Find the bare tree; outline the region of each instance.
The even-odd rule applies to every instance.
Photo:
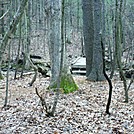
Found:
[[[2,38],[2,43],[0,45],[0,63],[1,63],[3,55],[7,46],[11,41],[12,37],[13,37],[15,32],[17,28],[17,26],[24,12],[25,7],[28,1],[29,0],[22,0],[21,4],[14,16],[14,17],[7,32],[5,34],[3,40]]]
[[[39,97],[42,103],[42,106],[45,107],[45,110],[47,114],[47,116],[54,116],[55,112],[59,97],[60,89],[61,88],[63,89],[65,93],[67,93],[71,91],[71,90],[73,91],[78,89],[77,85],[76,85],[70,72],[68,71],[69,69],[67,65],[66,56],[65,42],[64,38],[65,40],[64,33],[64,23],[65,25],[64,20],[65,20],[64,15],[65,0],[62,0],[61,7],[61,26],[60,30],[61,29],[60,33],[61,49],[61,55],[60,60],[59,73],[56,79],[57,80],[53,82],[52,85],[49,86],[49,88],[55,88],[56,93],[53,104],[51,107],[51,110],[50,107],[49,109],[45,100],[46,99],[41,96],[43,95],[40,95],[36,87],[36,93]]]
[[[128,86],[127,85],[127,81],[123,71],[122,63],[121,61],[122,51],[121,47],[122,49],[122,39],[123,41],[122,37],[123,39],[122,32],[123,32],[121,26],[122,28],[122,20],[121,22],[122,18],[122,8],[123,0],[120,0],[120,4],[119,5],[117,0],[116,1],[116,11],[115,15],[116,13],[115,20],[115,51],[117,63],[119,70],[120,77],[123,82],[124,89],[125,93],[125,102],[128,102],[129,96],[128,97],[128,92],[130,88],[130,86],[133,82],[133,75],[132,78]]]
[[[50,88],[57,88],[59,84],[59,78],[60,80],[60,88],[63,88],[65,94],[66,93],[72,92],[74,91],[78,89],[78,88],[70,72],[67,60],[66,48],[65,37],[66,39],[65,27],[65,23],[66,25],[65,20],[66,20],[65,17],[65,2],[64,0],[62,1],[61,18],[61,26],[60,30],[61,28],[60,34],[61,32],[60,41],[61,42],[60,45],[61,43],[60,49],[61,47],[60,56],[60,68],[58,76],[57,76],[55,81],[51,84],[50,83]]]

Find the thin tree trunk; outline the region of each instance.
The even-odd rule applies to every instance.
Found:
[[[23,75],[23,72],[25,68],[26,58],[25,54],[23,53],[24,51],[24,45],[25,47],[24,43],[24,39],[22,39],[22,53],[23,59],[22,57],[23,61],[21,72],[20,76],[22,79]]]
[[[112,87],[113,89],[111,80],[106,73],[105,68],[106,68],[105,65],[105,50],[103,42],[101,37],[101,44],[102,50],[103,64],[103,73],[105,77],[108,82],[109,86],[109,92],[108,99],[106,107],[106,113],[109,114],[111,113],[109,111],[111,102],[112,96]]]
[[[10,63],[10,48],[11,44],[9,44],[8,49],[8,67],[6,79],[6,91],[5,100],[4,107],[6,107],[8,102],[8,98],[9,84],[9,77]]]
[[[121,53],[122,53],[121,49],[122,51],[121,47],[121,43],[122,39],[121,40],[122,35],[121,37],[122,33],[121,28],[121,23],[120,19],[122,19],[121,16],[122,18],[121,14],[122,16],[121,12],[122,14],[122,8],[121,10],[122,6],[122,0],[120,2],[121,6],[120,4],[120,7],[118,11],[119,4],[118,6],[118,1],[116,0],[116,16],[115,21],[116,19],[115,24],[116,28],[115,29],[115,51],[117,60],[117,64],[118,66],[121,79],[122,80],[123,80],[124,89],[125,93],[125,102],[128,102],[128,95],[127,82],[125,76],[123,72],[121,60]]]
[[[26,52],[29,56],[30,48],[30,42],[31,44],[30,35],[31,31],[30,24],[30,14],[29,10],[30,12],[29,7],[30,7],[29,4],[30,3],[28,3],[25,10],[25,17],[26,29],[25,27],[26,33],[26,42],[25,46],[26,50],[25,48],[25,54]],[[30,69],[30,63],[29,65],[30,61],[29,63],[28,59],[26,59],[25,63],[26,61],[25,66],[26,69]],[[36,48],[36,50],[37,50],[37,49]]]
[[[2,8],[0,15],[1,19],[0,17],[1,24],[0,33],[2,33],[2,39],[4,36],[4,15],[5,17],[4,12],[4,7],[3,0],[0,2],[1,6],[1,10]],[[3,76],[1,70],[1,63],[3,62],[0,62],[0,79],[3,79]]]
[[[52,111],[50,115],[54,116],[54,115],[58,101],[59,95],[59,90],[61,81],[60,77],[61,79],[61,75],[63,66],[63,61],[64,47],[64,34],[63,30],[64,24],[64,0],[62,0],[61,11],[62,15],[61,16],[61,53],[60,64],[59,77],[58,75],[57,85],[56,98],[55,96],[54,103],[52,109]]]
[[[21,21],[20,19],[19,28],[19,40],[18,49],[16,61],[16,67],[15,72],[14,79],[16,79],[19,66],[18,64],[20,52],[21,40]]]

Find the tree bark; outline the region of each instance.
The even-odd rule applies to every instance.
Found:
[[[61,4],[60,6],[60,1],[58,0],[52,0],[50,4],[51,6],[51,12],[50,16],[51,14],[50,25],[50,44],[49,48],[51,64],[51,74],[52,72],[51,82],[50,84],[54,82],[54,80],[55,82],[59,74],[60,62],[60,49],[61,45],[60,38],[60,32],[61,32],[60,28],[61,24],[60,15],[61,15],[60,10],[61,12],[60,8]]]
[[[95,0],[94,3],[94,39],[93,54],[92,65],[92,69],[90,73],[87,78],[88,80],[95,81],[101,81],[105,80],[105,78],[103,72],[103,60],[102,55],[101,40],[102,28],[101,26],[102,22],[101,13],[102,5],[100,0]]]
[[[120,77],[123,82],[124,89],[125,93],[125,102],[128,103],[128,91],[126,78],[123,71],[122,67],[121,58],[122,51],[121,47],[122,49],[122,43],[121,45],[122,41],[122,31],[121,29],[122,25],[120,19],[122,19],[122,0],[120,0],[120,6],[119,8],[118,1],[116,0],[116,9],[115,24],[115,51],[117,63],[119,70]]]
[[[74,91],[78,89],[78,88],[69,70],[68,64],[67,63],[66,46],[64,34],[65,30],[64,21],[65,21],[64,10],[65,2],[66,1],[62,0],[62,4],[61,8],[62,6],[61,11],[62,11],[61,15],[62,13],[61,18],[61,50],[60,65],[59,76],[58,74],[57,80],[53,82],[50,86],[50,88],[58,88],[56,89],[62,88],[64,93],[69,93]]]
[[[83,17],[83,27],[84,43],[85,48],[86,62],[86,76],[89,76],[90,73],[92,68],[93,51],[94,37],[94,29],[93,14],[93,0],[82,0]]]

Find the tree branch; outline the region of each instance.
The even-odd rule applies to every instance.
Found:
[[[9,11],[9,8],[0,18],[0,20],[4,18]]]

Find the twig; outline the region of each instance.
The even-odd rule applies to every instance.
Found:
[[[131,79],[127,89],[127,92],[130,88],[132,83],[133,83],[134,79],[134,73],[131,77]]]

